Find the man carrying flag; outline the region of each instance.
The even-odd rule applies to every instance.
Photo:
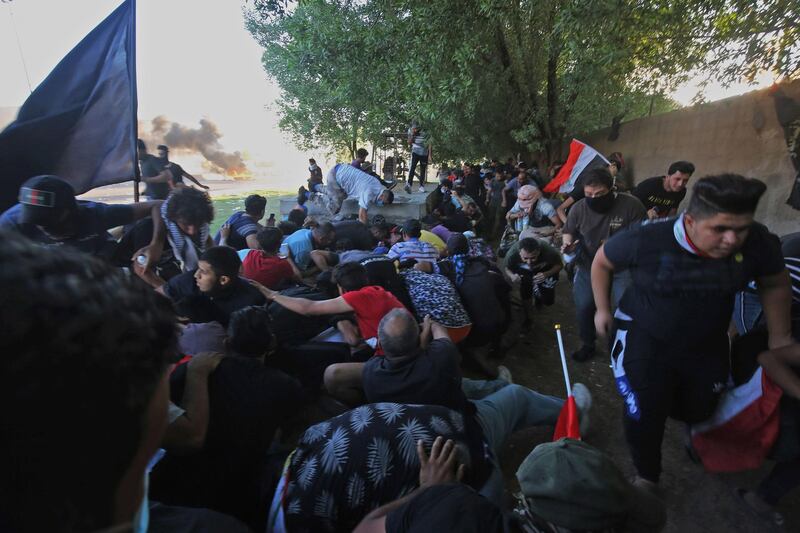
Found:
[[[769,344],[772,349],[793,344],[790,326],[791,289],[778,239],[763,226],[754,222],[754,214],[759,200],[766,188],[763,182],[732,174],[704,177],[696,183],[687,211],[679,217],[641,225],[613,237],[600,248],[593,262],[591,279],[596,305],[595,325],[599,334],[608,335],[614,327],[614,342],[611,359],[617,386],[625,401],[624,427],[640,486],[655,487],[661,472],[661,445],[667,416],[689,423],[701,422],[712,415],[729,373],[727,329],[732,315],[735,294],[755,278],[769,329]],[[632,274],[632,285],[625,293],[614,318],[611,313],[610,287],[613,274],[627,270]]]
[[[81,194],[96,187],[132,180],[137,175],[136,155],[137,102],[135,64],[135,0],[126,0],[69,52],[32,93],[21,107],[15,121],[0,133],[0,210],[6,210],[16,202],[19,188],[27,180],[38,175],[55,175],[68,182],[75,194]]]

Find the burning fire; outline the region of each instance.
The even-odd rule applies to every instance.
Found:
[[[224,172],[225,175],[234,179],[235,180],[247,180],[252,179],[253,175],[251,171],[247,169],[245,165],[236,166],[226,169]]]

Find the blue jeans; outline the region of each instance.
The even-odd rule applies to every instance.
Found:
[[[596,336],[596,331],[594,323],[594,317],[596,309],[593,295],[589,270],[580,266],[576,271],[573,286],[573,293],[580,339],[584,345],[594,347]],[[631,285],[632,281],[629,273],[625,271],[614,275],[611,288],[613,307],[617,307],[626,289]]]
[[[503,504],[504,488],[503,476],[498,459],[498,454],[508,438],[514,432],[528,427],[540,425],[555,425],[565,400],[545,395],[516,384],[510,384],[500,380],[477,383],[461,383],[467,397],[498,387],[500,388],[482,399],[472,401],[476,408],[476,418],[484,433],[484,436],[492,455],[492,471],[486,483],[479,492],[488,499],[502,508]]]

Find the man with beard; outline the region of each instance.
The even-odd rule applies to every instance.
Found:
[[[591,280],[597,309],[595,324],[600,335],[608,335],[613,325],[616,330],[612,359],[615,378],[626,407],[624,426],[628,443],[638,475],[637,484],[650,489],[658,483],[661,467],[661,447],[666,419],[670,417],[691,424],[706,420],[712,415],[729,375],[729,343],[727,332],[734,306],[734,296],[755,278],[767,325],[769,348],[773,350],[792,345],[790,321],[791,287],[778,239],[763,226],[754,222],[754,212],[766,188],[764,182],[732,174],[705,177],[696,183],[687,211],[679,217],[639,226],[615,236],[599,249],[593,263]],[[633,280],[613,317],[609,298],[611,277],[628,270]]]
[[[573,292],[576,309],[578,326],[582,347],[571,355],[577,361],[586,361],[595,355],[595,345],[596,335],[594,324],[595,305],[590,276],[592,262],[597,251],[607,239],[616,233],[647,218],[643,204],[637,199],[629,195],[612,192],[613,177],[607,168],[597,168],[588,173],[583,184],[584,198],[575,203],[569,213],[563,232],[562,253],[567,254],[577,253]],[[614,275],[613,292],[615,304],[619,302],[630,280],[626,273]]]

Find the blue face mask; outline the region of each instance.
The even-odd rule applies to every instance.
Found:
[[[375,200],[376,207],[377,206],[385,206],[384,201],[379,198]]]

